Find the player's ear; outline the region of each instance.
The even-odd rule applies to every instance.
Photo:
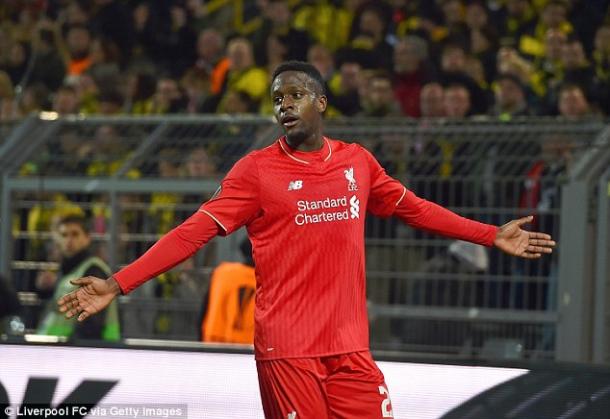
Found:
[[[319,95],[317,98],[316,103],[316,107],[319,113],[324,113],[327,107],[327,97],[324,95]]]

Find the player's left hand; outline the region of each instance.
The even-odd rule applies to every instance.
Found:
[[[544,254],[550,254],[556,243],[552,239],[550,235],[544,233],[527,231],[522,229],[521,226],[532,221],[534,216],[528,216],[515,220],[511,221],[500,227],[494,241],[494,245],[506,253],[512,255],[530,259],[535,259],[540,257]]]

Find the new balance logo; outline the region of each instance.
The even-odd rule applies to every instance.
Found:
[[[297,418],[297,414],[296,411],[292,411],[294,412],[288,413],[287,418],[288,419],[295,419]]]
[[[303,181],[301,180],[297,180],[293,181],[290,181],[288,187],[288,191],[295,190],[299,190],[301,189],[303,185]]]

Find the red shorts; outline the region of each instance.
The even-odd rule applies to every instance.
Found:
[[[325,357],[286,359],[263,361],[257,361],[259,384],[266,419],[374,419],[393,418],[391,403],[383,375],[373,360],[369,351],[364,351]]]

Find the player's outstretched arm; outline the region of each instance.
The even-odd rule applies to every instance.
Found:
[[[69,318],[78,315],[78,320],[81,321],[105,308],[111,302],[114,297],[120,293],[126,294],[148,280],[170,269],[190,257],[207,242],[218,234],[219,228],[215,221],[208,215],[198,211],[183,223],[165,235],[146,252],[136,260],[113,275],[108,280],[92,277],[80,278],[71,282],[80,288],[64,296],[58,300],[59,308]]]
[[[65,313],[66,318],[71,318],[78,315],[78,321],[82,321],[86,319],[90,316],[103,310],[109,305],[115,297],[121,293],[121,289],[113,276],[106,280],[91,276],[70,281],[74,285],[79,286],[79,288],[72,292],[63,296],[57,301],[60,312]]]
[[[527,231],[521,228],[525,224],[533,220],[533,216],[529,216],[510,221],[499,228],[494,241],[494,245],[506,253],[515,256],[531,259],[535,259],[540,257],[544,254],[552,253],[553,248],[556,243],[549,234]]]

